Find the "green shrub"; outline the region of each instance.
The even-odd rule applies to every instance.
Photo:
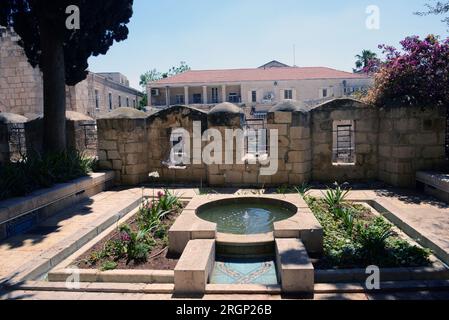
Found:
[[[127,257],[127,265],[132,261],[139,262],[143,262],[147,260],[148,254],[154,244],[154,241],[147,230],[141,230],[134,232],[129,225],[123,225],[119,228],[120,236],[120,241],[123,243],[124,251]]]
[[[385,253],[387,245],[387,240],[397,234],[392,230],[393,226],[387,222],[381,217],[377,217],[372,223],[359,222],[357,226],[357,233],[354,240],[360,244],[362,252],[366,257],[370,257],[378,255]]]
[[[62,183],[85,176],[95,168],[96,160],[85,157],[77,151],[72,150],[67,152],[52,153],[41,155],[36,152],[31,152],[17,162],[4,165],[0,167],[0,200],[6,199],[12,197],[24,196],[31,192],[41,188],[48,188],[58,183]]]
[[[112,261],[104,261],[100,269],[102,271],[108,271],[115,270],[117,268],[118,264],[116,262]]]

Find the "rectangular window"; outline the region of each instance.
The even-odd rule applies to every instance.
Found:
[[[176,95],[175,100],[176,98],[176,104],[181,105],[185,104],[185,102],[184,95]]]
[[[284,93],[284,99],[288,100],[292,100],[293,98],[293,90],[285,90]]]
[[[112,93],[109,93],[109,110],[112,110],[113,108],[113,104]]]
[[[212,88],[212,103],[218,103],[219,101],[219,89],[217,88]]]
[[[119,108],[123,107],[122,106],[122,103],[121,96],[118,96],[118,100]]]
[[[136,108],[136,101],[137,100],[133,99],[133,107]]]
[[[322,97],[324,98],[328,97],[328,89],[326,88],[324,89],[322,89]]]
[[[100,109],[99,102],[99,91],[97,90],[95,90],[95,106],[96,110],[99,110]]]
[[[354,121],[350,120],[340,120],[338,121],[334,121],[333,126],[333,162],[335,165],[342,164],[350,164],[354,165],[356,163],[355,144],[355,125]]]
[[[129,99],[127,96],[126,101],[126,106],[129,107],[130,106],[129,103]]]
[[[201,104],[202,102],[202,95],[200,94],[193,94],[193,103],[196,104]]]
[[[234,103],[238,103],[239,101],[237,93],[229,93],[229,97],[228,97],[229,102]]]
[[[255,103],[257,102],[257,91],[252,91],[252,102]]]

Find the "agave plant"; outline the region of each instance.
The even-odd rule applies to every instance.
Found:
[[[307,196],[307,194],[311,189],[311,188],[307,183],[303,183],[301,186],[297,187],[295,187],[296,192],[303,198]]]
[[[334,189],[330,188],[329,187],[325,194],[324,192],[324,201],[328,206],[330,211],[333,212],[336,208],[340,208],[345,201],[346,198],[350,190],[344,190],[337,182]]]

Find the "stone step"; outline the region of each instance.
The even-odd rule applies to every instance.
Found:
[[[276,248],[277,266],[282,289],[283,293],[312,293],[314,290],[314,268],[311,262],[306,249],[302,241],[298,239],[276,239]]]
[[[18,290],[44,291],[61,292],[92,292],[115,293],[132,293],[155,294],[171,294],[174,290],[174,284],[156,284],[134,283],[81,283],[75,284],[70,282],[68,286],[66,282],[55,282],[33,281],[27,281],[13,288],[13,289]]]
[[[208,280],[214,266],[215,258],[215,240],[191,240],[187,245],[176,267],[174,272],[175,292],[178,294],[204,294]]]

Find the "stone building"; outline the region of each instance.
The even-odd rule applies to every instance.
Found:
[[[37,68],[32,68],[28,62],[23,49],[17,44],[19,37],[8,29],[0,27],[0,112],[5,112],[19,114],[32,119],[43,113],[43,87],[41,71]],[[85,80],[75,86],[66,88],[67,110],[82,113],[93,118],[97,117],[101,114],[109,112],[120,107],[137,107],[143,96],[141,92],[130,87],[129,82],[125,76],[119,73],[89,73]]]
[[[252,69],[208,70],[190,71],[148,84],[147,92],[151,94],[150,105],[155,106],[190,105],[208,111],[218,103],[228,102],[251,108],[255,113],[260,112],[266,115],[266,111],[276,104],[285,99],[296,100],[307,106],[313,106],[335,98],[339,98],[350,95],[356,91],[366,90],[372,85],[373,81],[368,75],[350,73],[323,67],[291,67],[276,61],[272,61],[260,67]]]

